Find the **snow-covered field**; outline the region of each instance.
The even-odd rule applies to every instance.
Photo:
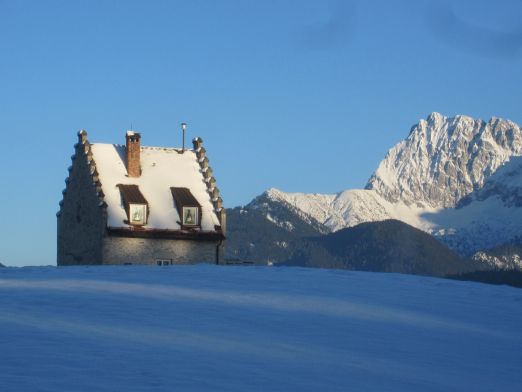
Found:
[[[522,391],[522,289],[404,275],[293,268],[227,267],[196,265],[165,267],[33,267],[0,269],[0,391],[342,391],[355,390]]]

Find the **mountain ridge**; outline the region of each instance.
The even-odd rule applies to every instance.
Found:
[[[325,194],[287,193],[271,187],[248,205],[246,209],[259,207],[258,199],[263,201],[265,210],[273,210],[264,217],[276,222],[292,222],[285,212],[299,217],[302,222],[312,222],[316,231],[325,234],[367,222],[397,219],[433,235],[453,250],[464,256],[469,256],[479,251],[501,245],[522,232],[522,190],[522,129],[512,121],[494,117],[487,122],[462,115],[447,117],[435,112],[411,128],[407,138],[390,149],[370,178],[365,189],[348,189],[335,194]]]

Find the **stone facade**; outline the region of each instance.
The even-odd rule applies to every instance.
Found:
[[[102,261],[102,239],[106,230],[106,211],[100,203],[97,193],[96,184],[93,180],[89,163],[88,147],[82,141],[82,134],[79,134],[79,143],[75,145],[75,153],[71,158],[73,163],[69,169],[69,176],[66,180],[67,187],[64,191],[57,223],[57,265],[98,264]]]
[[[146,238],[133,238],[117,236],[108,236],[103,238],[102,259],[104,264],[146,264],[157,265],[159,261],[166,261],[172,264],[186,264],[203,262],[216,263],[216,253],[219,242],[211,241],[185,240],[162,239]]]

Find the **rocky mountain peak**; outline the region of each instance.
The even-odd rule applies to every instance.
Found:
[[[462,115],[447,117],[435,112],[413,126],[407,138],[390,149],[386,156],[368,182],[366,189],[374,190],[389,202],[402,202],[408,205],[413,205],[448,208],[456,206],[460,199],[483,186],[487,179],[512,156],[522,155],[522,129],[511,121],[493,117],[487,122]]]

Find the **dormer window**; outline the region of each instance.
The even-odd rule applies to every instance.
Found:
[[[181,220],[181,226],[186,228],[195,227],[199,227],[201,220],[201,206],[192,194],[188,188],[175,187],[171,187],[171,191],[174,201],[177,210]]]
[[[142,226],[147,224],[148,209],[148,205],[147,201],[142,194],[137,185],[129,185],[119,184],[118,187],[120,190],[123,206],[126,211],[128,220],[125,223],[137,226]]]

